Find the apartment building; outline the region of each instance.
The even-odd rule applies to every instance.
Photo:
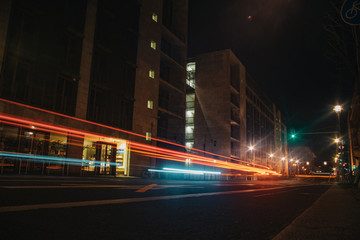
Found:
[[[287,174],[287,150],[286,127],[282,120],[280,110],[267,97],[247,72],[245,67],[231,50],[222,50],[198,55],[188,63],[187,69],[186,126],[186,138],[185,142],[187,146],[228,157],[229,161],[254,166],[258,166],[272,169]]]
[[[23,173],[90,175],[141,175],[148,168],[163,164],[155,159],[129,152],[130,140],[150,145],[169,145],[173,143],[184,144],[185,110],[185,90],[188,0],[83,0],[75,1],[65,0],[45,1],[5,0],[0,3],[0,147],[0,172]],[[162,141],[154,141],[158,137]]]

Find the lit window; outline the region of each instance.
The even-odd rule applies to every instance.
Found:
[[[150,45],[152,49],[156,50],[156,42],[155,41],[151,41],[151,44]]]
[[[155,75],[155,74],[154,70],[150,70],[149,73],[149,77],[154,79]]]
[[[152,15],[152,21],[153,19],[156,23],[158,20],[158,15],[154,13]]]
[[[194,142],[192,141],[188,142],[185,143],[186,147],[193,148],[194,146]]]
[[[194,110],[187,110],[186,113],[186,117],[194,117]]]
[[[147,141],[151,141],[151,132],[146,132],[146,139]]]
[[[147,106],[149,109],[153,109],[153,101],[149,100],[147,102]]]
[[[187,133],[193,133],[194,131],[194,127],[192,126],[186,126],[185,131]]]

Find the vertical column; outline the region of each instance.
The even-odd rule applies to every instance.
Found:
[[[288,152],[287,135],[287,128],[288,127],[284,126],[284,144],[285,152],[284,150],[285,160],[284,162],[285,166],[285,175],[288,176],[289,176],[289,159]]]
[[[91,72],[92,59],[94,46],[95,25],[96,21],[97,4],[97,0],[89,0],[87,6],[86,17],[84,31],[84,36],[82,49],[82,53],[80,67],[80,79],[78,87],[76,107],[76,117],[84,119],[86,118],[87,107],[88,101],[89,88]]]
[[[240,78],[239,81],[240,81],[239,85],[240,103],[239,107],[240,129],[240,159],[244,160],[248,160],[247,159],[246,153],[248,145],[247,140],[247,124],[246,119],[247,121],[247,116],[246,111],[247,113],[246,106],[247,108],[246,101],[246,84],[247,86],[246,80],[247,82],[246,75],[246,69],[241,63],[240,66],[240,75],[239,73]]]
[[[5,47],[9,22],[11,7],[11,0],[3,0],[1,1],[0,2],[0,72],[1,72],[4,59]]]
[[[72,136],[68,136],[68,141],[67,158],[70,158],[79,160],[78,162],[70,164],[67,167],[67,171],[68,175],[79,176],[81,175],[81,161],[83,153],[84,138],[76,138]]]

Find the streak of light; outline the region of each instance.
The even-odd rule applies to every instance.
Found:
[[[217,174],[217,175],[221,174],[221,172],[209,171],[204,171],[194,170],[180,169],[168,168],[164,168],[162,169],[167,170],[174,171],[184,173],[195,173],[210,174]]]
[[[153,172],[168,173],[183,173],[185,172],[180,172],[169,170],[153,169],[148,169],[149,172]],[[203,173],[190,173],[192,174],[199,175],[203,175]]]
[[[229,195],[242,193],[257,192],[270,191],[279,189],[283,189],[285,187],[271,187],[273,188],[250,189],[246,189],[229,191],[213,192],[197,193],[176,195],[156,196],[152,197],[134,198],[111,199],[101,200],[82,201],[72,202],[64,202],[50,203],[36,204],[0,207],[0,213],[7,212],[14,212],[34,210],[43,209],[66,208],[74,207],[95,206],[101,205],[120,204],[130,203],[145,202],[161,200],[183,199],[186,198],[214,196],[225,195]]]
[[[189,147],[179,144],[160,139],[151,137],[146,137],[145,135],[139,134],[121,129],[94,122],[89,121],[84,119],[78,118],[71,116],[55,112],[40,108],[8,100],[0,98],[0,102],[1,101],[12,104],[31,109],[59,116],[70,119],[89,124],[95,125],[112,130],[128,134],[146,139],[147,138],[156,141],[166,143],[172,145],[177,146],[194,151],[208,154],[214,156],[230,159],[230,160],[235,161],[241,162],[246,164],[247,163],[246,161],[233,158],[216,154],[198,149],[193,148]],[[28,124],[33,126],[36,127],[36,125],[40,124],[39,122],[29,121],[28,120]],[[11,118],[14,119],[10,121],[15,121],[20,120],[25,121],[24,119],[16,118]],[[255,165],[261,167],[267,167],[267,166],[254,163],[253,165]],[[86,135],[97,136],[99,136],[88,132],[87,131]],[[84,134],[86,132],[76,131],[80,134]],[[0,115],[1,118],[5,115]],[[51,125],[47,124],[49,125],[47,126],[53,126]]]
[[[296,177],[311,178],[334,178],[337,176],[331,175],[296,175]]]
[[[229,169],[242,171],[253,172],[263,174],[269,174],[278,175],[278,173],[271,170],[244,165],[237,163],[233,163],[218,159],[217,162],[214,162],[214,159],[209,157],[200,156],[188,153],[180,152],[172,150],[134,142],[131,142],[129,145],[132,152],[135,152],[139,154],[144,156],[176,161],[185,162],[190,158],[192,163],[216,167],[225,169]]]
[[[221,168],[225,169],[229,169],[243,171],[252,172],[280,175],[276,172],[271,170],[263,169],[268,167],[260,165],[264,168],[254,167],[259,165],[252,164],[254,166],[249,166],[237,163],[230,162],[222,160],[218,160],[215,162],[213,158],[187,153],[172,150],[158,147],[146,144],[143,144],[131,141],[129,144],[131,151],[135,152],[141,150],[139,153],[145,156],[156,157],[164,159],[177,161],[186,162],[186,159],[191,159],[192,163]],[[64,132],[73,134],[75,137],[82,138],[86,135],[86,137],[105,138],[110,136],[106,136],[92,133],[74,129],[57,126],[40,122],[33,121],[20,118],[14,117],[7,115],[0,115],[0,119],[4,122],[12,121],[16,122],[22,126],[27,126],[25,125],[33,126],[37,128],[45,131],[49,131],[49,129],[58,133]],[[75,164],[80,164],[81,159],[74,160],[67,158],[63,158],[59,161],[64,161],[68,163]],[[35,157],[38,159],[47,160],[51,161],[51,159],[46,159],[48,156],[40,156],[40,155]],[[229,157],[218,155],[222,158],[229,159]],[[100,164],[100,162],[92,161],[90,163]],[[106,164],[114,164],[108,162]],[[248,162],[242,161],[248,164]],[[56,158],[59,160],[60,158]]]
[[[19,153],[1,152],[0,153],[0,157],[9,157],[7,158],[26,160],[34,162],[41,162],[46,161],[49,163],[56,163],[61,164],[66,163],[72,165],[80,165],[80,166],[85,163],[94,166],[112,165],[114,166],[118,165],[114,162],[108,162],[100,161],[86,160],[70,158],[54,157],[50,156],[38,155]]]

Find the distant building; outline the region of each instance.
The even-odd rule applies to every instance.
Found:
[[[360,163],[360,108],[360,102],[359,85],[360,84],[356,83],[354,89],[351,104],[349,111],[348,118],[348,124],[349,148],[349,163],[350,167],[352,170],[356,170],[359,175],[360,169],[359,171]],[[340,159],[344,157],[345,156],[340,156],[339,160],[340,162]],[[359,182],[358,178],[357,180],[357,184]],[[344,151],[339,151],[340,153]]]
[[[186,146],[229,157],[231,162],[239,162],[252,165],[262,165],[280,172],[287,174],[287,129],[281,118],[281,113],[276,107],[266,96],[246,71],[244,66],[231,50],[222,50],[198,55],[188,63],[187,70],[186,124],[185,137]]]
[[[47,1],[5,0],[0,2],[0,151],[0,171],[22,173],[93,175],[141,175],[147,168],[162,164],[151,158],[129,153],[129,139],[152,145],[164,145],[166,141],[184,144],[185,112],[185,89],[188,0],[122,0],[118,1],[106,0],[61,0]],[[55,157],[31,159],[32,155]],[[22,155],[9,155],[9,153],[29,154],[27,158]],[[157,137],[161,138],[163,142],[151,141]]]

